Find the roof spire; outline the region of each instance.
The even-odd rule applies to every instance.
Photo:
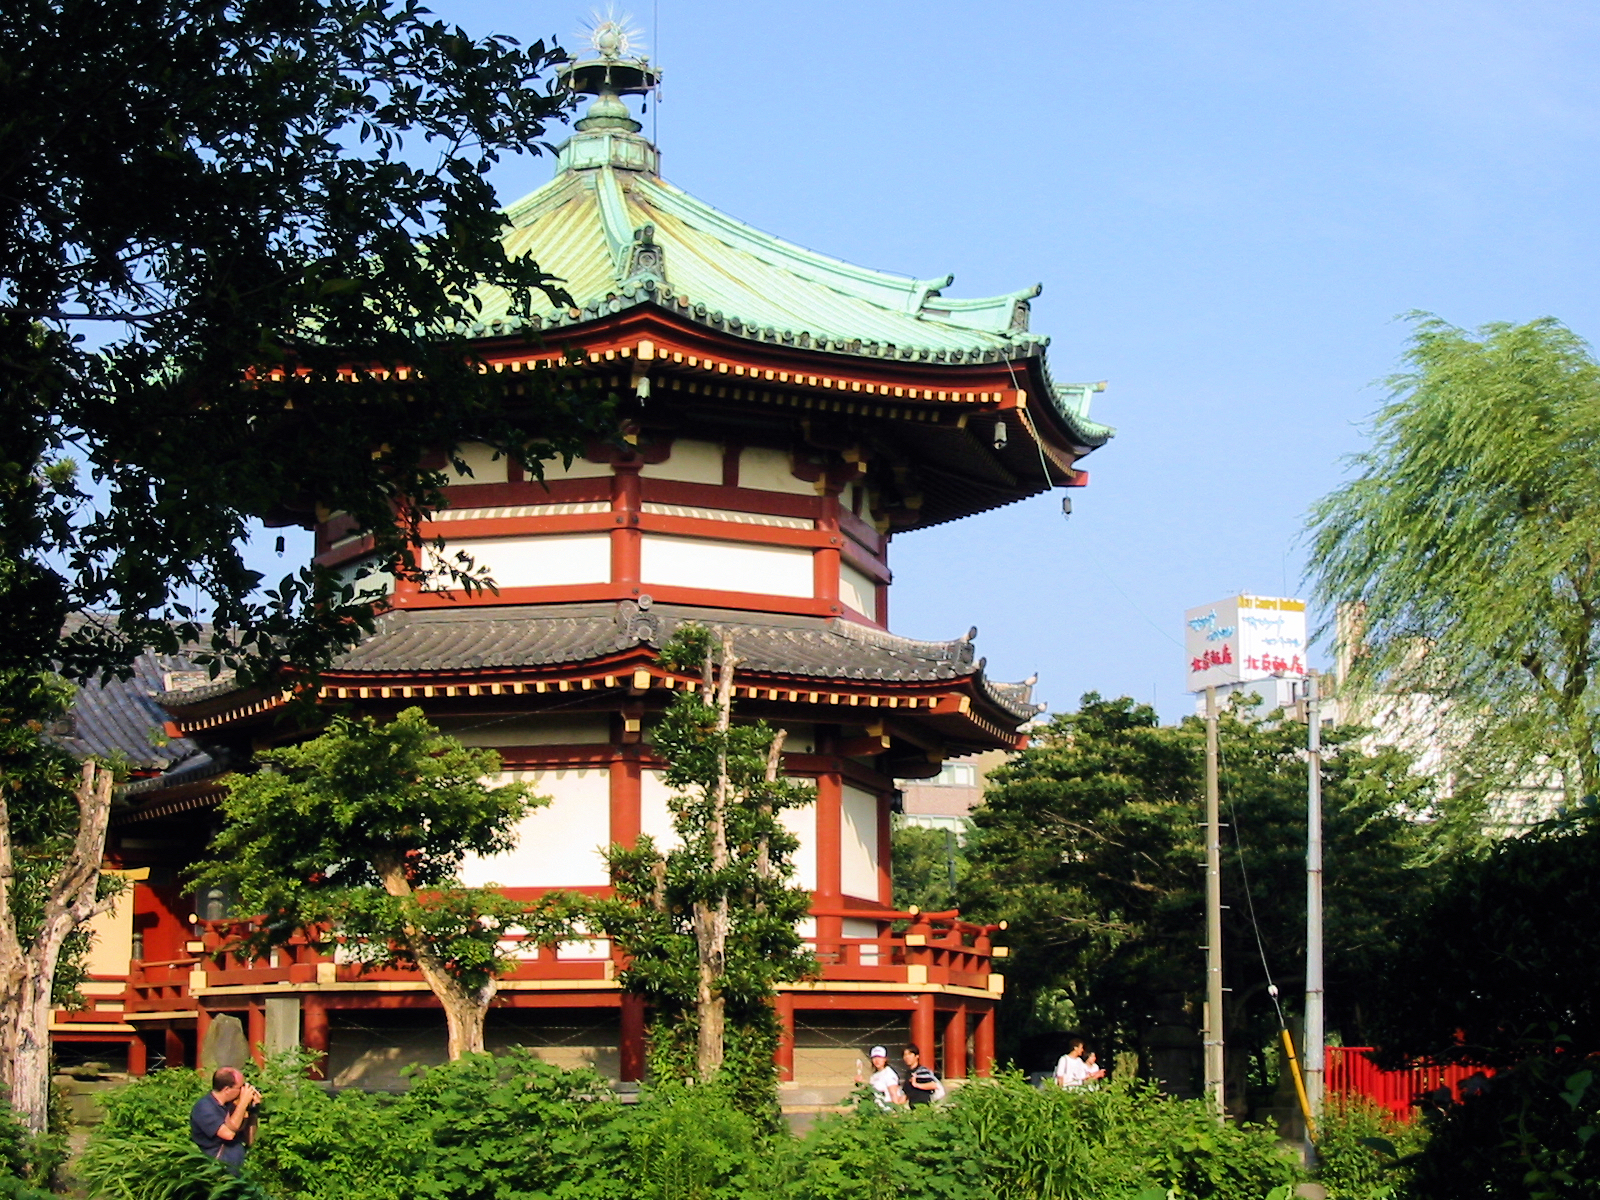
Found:
[[[628,16],[609,8],[603,17],[598,12],[581,33],[586,44],[579,58],[561,69],[561,82],[574,94],[595,96],[584,116],[575,123],[576,134],[559,149],[561,166],[572,171],[608,166],[656,173],[660,165],[655,145],[640,135],[642,126],[631,114],[622,96],[652,94],[660,84],[661,73],[643,53],[642,36]]]

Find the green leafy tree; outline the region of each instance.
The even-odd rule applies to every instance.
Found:
[[[508,297],[513,320],[567,293],[531,259],[509,255],[488,170],[503,154],[532,150],[569,99],[544,76],[564,54],[553,45],[477,37],[431,17],[415,0],[14,0],[0,13],[0,449],[0,667],[123,670],[142,649],[197,643],[214,661],[262,677],[286,662],[309,671],[371,626],[371,603],[352,582],[312,566],[265,591],[239,548],[253,520],[306,523],[317,509],[345,512],[376,541],[374,565],[417,579],[453,564],[428,562],[419,522],[442,502],[436,456],[465,440],[483,440],[531,465],[575,447],[604,413],[549,372],[523,373],[514,396],[473,357],[479,295]],[[62,634],[67,612],[101,613]]]
[[[961,907],[987,920],[1007,919],[1012,946],[1006,998],[1013,1035],[1025,1029],[1035,1004],[1067,1001],[1081,1029],[1132,1048],[1161,1021],[1160,1009],[1194,1012],[1203,991],[1203,724],[1195,718],[1163,727],[1150,706],[1089,694],[1077,712],[1056,716],[1029,747],[992,775],[985,804],[976,811]],[[1233,1078],[1244,1077],[1245,1057],[1272,1040],[1278,1027],[1261,961],[1263,952],[1285,997],[1303,981],[1305,802],[1304,726],[1255,720],[1241,709],[1221,717],[1221,788],[1224,804],[1224,951]],[[1409,771],[1406,757],[1390,748],[1363,754],[1357,729],[1326,729],[1324,780],[1329,1025],[1359,1037],[1362,1005],[1370,1001],[1369,967],[1390,939],[1397,907],[1421,882],[1426,833],[1406,816],[1427,803],[1428,785]]]
[[[1394,940],[1375,967],[1380,984],[1370,1018],[1377,1043],[1393,1061],[1435,1060],[1504,1067],[1517,1063],[1557,1031],[1583,1052],[1600,1046],[1600,925],[1592,917],[1600,908],[1600,814],[1591,802],[1564,818],[1541,824],[1523,836],[1498,843],[1481,857],[1465,857],[1451,864],[1436,888],[1404,903]]]
[[[328,732],[300,745],[257,755],[262,771],[232,779],[222,809],[225,824],[211,846],[216,859],[195,869],[198,879],[229,890],[238,916],[262,918],[247,947],[258,952],[302,932],[321,944],[338,943],[356,960],[375,966],[415,966],[438,998],[447,1019],[450,1058],[484,1050],[484,1018],[507,964],[501,941],[525,929],[538,941],[557,941],[566,927],[493,890],[458,886],[464,854],[494,855],[512,848],[521,819],[544,799],[531,796],[523,783],[486,784],[500,770],[497,753],[464,747],[429,726],[421,710],[412,707],[388,723],[337,716]]]
[[[796,927],[809,913],[809,894],[791,883],[797,839],[782,825],[781,812],[811,802],[814,790],[780,775],[784,733],[759,723],[738,725],[732,718],[732,688],[738,661],[727,634],[717,643],[705,627],[684,626],[662,650],[662,660],[677,669],[699,671],[701,686],[678,694],[654,732],[654,747],[665,760],[677,847],[663,850],[645,836],[633,847],[613,846],[608,854],[614,897],[589,903],[584,918],[617,942],[630,959],[622,975],[624,986],[647,997],[654,1006],[653,1069],[658,1078],[710,1081],[728,1066],[731,1085],[746,1108],[772,1108],[777,1031],[772,1001],[777,983],[802,979],[814,966]]]
[[[80,764],[48,738],[48,729],[68,711],[73,688],[59,677],[12,671],[0,672],[0,1085],[31,1132],[41,1134],[48,1124],[50,1016],[52,1006],[74,1000],[88,941],[87,922],[113,904],[118,888],[115,879],[101,875],[101,865],[114,781],[113,772],[92,760]]]
[[[1600,368],[1583,340],[1554,319],[1484,326],[1473,335],[1429,315],[1418,315],[1403,371],[1390,379],[1391,398],[1374,419],[1369,448],[1353,457],[1354,478],[1314,506],[1309,519],[1311,576],[1319,599],[1332,611],[1343,610],[1356,628],[1351,683],[1369,695],[1420,692],[1444,699],[1457,729],[1447,740],[1455,769],[1494,786],[1561,771],[1570,797],[1600,792],[1600,477]]]
[[[897,823],[891,834],[891,851],[893,898],[896,909],[907,910],[914,907],[926,912],[944,912],[956,906],[957,882],[967,867],[963,840],[954,830],[929,828]]]

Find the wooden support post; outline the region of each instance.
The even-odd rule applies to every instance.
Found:
[[[302,1021],[302,1041],[305,1048],[318,1056],[312,1066],[310,1073],[312,1079],[327,1079],[327,1057],[329,1046],[329,1024],[326,1003],[323,997],[313,994],[303,996]]]
[[[974,1074],[980,1078],[989,1078],[993,1072],[995,1052],[995,1009],[991,1006],[984,1009],[978,1017],[974,1033]]]
[[[133,1076],[145,1076],[148,1072],[148,1046],[141,1034],[135,1033],[128,1043],[128,1073]]]
[[[814,574],[813,593],[816,599],[828,605],[829,612],[835,614],[841,612],[840,588],[842,536],[839,523],[839,496],[837,487],[831,485],[823,500],[822,513],[816,525],[817,533],[830,536],[831,544],[817,549],[813,557]]]
[[[933,993],[921,993],[916,998],[916,1008],[912,1014],[910,1042],[917,1047],[925,1065],[932,1066],[937,1060],[937,1047],[935,1027],[935,997]]]
[[[258,1066],[264,1065],[265,1061],[264,1045],[266,1037],[265,1011],[261,1002],[256,1001],[249,1004],[247,1015],[247,1046],[252,1057]]]
[[[792,993],[778,993],[775,999],[775,1008],[779,1026],[779,1036],[775,1054],[775,1063],[780,1081],[787,1082],[794,1080],[795,1007]]]
[[[842,775],[836,770],[823,773],[817,777],[815,805],[817,896],[821,908],[837,911],[842,905]],[[818,950],[824,964],[832,962],[839,953],[842,934],[842,917],[835,915],[816,918]]]
[[[186,1065],[185,1047],[181,1034],[177,1029],[169,1025],[164,1032],[164,1067],[169,1068],[180,1068]]]
[[[611,760],[610,764],[609,789],[610,810],[609,815],[609,835],[611,843],[632,849],[642,831],[642,787],[640,762],[635,754]]]
[[[954,1011],[950,1013],[945,1024],[943,1039],[943,1074],[946,1079],[965,1079],[967,1075],[967,1005],[959,1001]]]
[[[612,492],[612,512],[615,523],[611,530],[611,579],[614,584],[636,584],[640,582],[642,540],[638,522],[640,510],[640,462],[615,463]]]
[[[625,1082],[638,1082],[644,1078],[646,1062],[646,1009],[643,997],[635,994],[625,993],[621,996],[619,1052],[619,1078]]]

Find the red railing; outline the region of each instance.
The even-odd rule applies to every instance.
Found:
[[[932,913],[842,909],[816,911],[819,928],[873,922],[877,928],[874,936],[849,937],[831,934],[809,938],[823,981],[944,985],[989,990],[995,927],[962,922],[956,912]],[[418,980],[417,971],[369,968],[318,949],[299,936],[261,958],[242,955],[234,948],[250,930],[250,921],[200,921],[194,929],[202,948],[187,958],[155,962],[135,960],[129,968],[127,1011],[131,1013],[193,1010],[196,1002],[189,988],[195,969],[202,970],[206,987],[269,987],[283,983],[345,983]],[[625,960],[615,947],[602,941],[591,949],[543,947],[519,955],[504,980],[580,981],[612,979]]]
[[[1326,1086],[1328,1093],[1363,1097],[1388,1110],[1401,1120],[1411,1120],[1424,1094],[1448,1088],[1453,1099],[1460,1101],[1463,1083],[1475,1076],[1492,1075],[1492,1069],[1469,1066],[1424,1065],[1397,1071],[1383,1071],[1369,1057],[1372,1047],[1327,1047],[1325,1054]]]

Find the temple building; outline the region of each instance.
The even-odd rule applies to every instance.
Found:
[[[810,890],[817,977],[780,989],[780,1075],[798,1085],[849,1082],[864,1044],[912,1037],[954,1078],[988,1071],[994,1055],[997,931],[947,915],[893,911],[888,837],[899,779],[935,778],[946,762],[1016,748],[1036,708],[1028,684],[990,680],[970,632],[946,641],[914,641],[889,632],[892,538],[1088,481],[1078,462],[1111,435],[1087,416],[1094,385],[1055,383],[1028,315],[1037,286],[986,299],[949,299],[950,276],[917,279],[858,268],[760,233],[668,184],[623,97],[652,88],[654,68],[599,38],[597,50],[565,71],[570,87],[595,99],[560,151],[556,178],[507,210],[507,244],[562,279],[577,303],[540,313],[531,332],[508,318],[504,297],[489,293],[474,336],[480,356],[514,391],[520,374],[572,347],[621,402],[626,434],[536,481],[483,446],[463,445],[446,507],[426,530],[490,569],[497,591],[394,584],[376,632],[341,657],[319,683],[327,701],[382,717],[414,705],[465,744],[496,748],[506,771],[553,801],[530,815],[513,852],[467,863],[464,881],[529,898],[549,889],[606,889],[603,846],[671,836],[667,791],[651,742],[652,723],[689,679],[661,666],[656,650],[685,621],[731,631],[741,661],[735,712],[788,730],[783,769],[816,784],[815,804],[792,813],[799,884]],[[389,1085],[401,1063],[442,1058],[445,1030],[432,995],[415,973],[373,970],[295,945],[255,961],[227,953],[226,897],[186,892],[181,868],[204,855],[228,773],[292,729],[277,720],[286,696],[146,659],[134,699],[166,727],[162,761],[130,789],[113,822],[109,861],[135,881],[125,904],[102,920],[90,1009],[59,1014],[57,1037],[106,1056],[126,1047],[130,1071],[194,1060],[210,1020],[226,1012],[242,1019],[253,1044],[323,1050],[335,1084]],[[490,1045],[527,1044],[561,1065],[589,1064],[623,1082],[641,1077],[646,1010],[617,984],[618,952],[600,939],[518,955],[488,1019]],[[314,526],[317,561],[355,572],[372,550],[337,514],[322,513]]]

